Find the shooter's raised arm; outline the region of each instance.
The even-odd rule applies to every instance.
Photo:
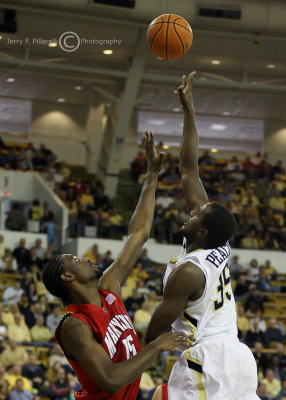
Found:
[[[192,72],[187,79],[185,75],[182,78],[182,83],[175,92],[179,97],[184,113],[184,119],[183,134],[180,151],[180,172],[182,181],[182,185],[189,212],[208,202],[208,198],[199,176],[198,159],[198,136],[196,127],[195,114],[193,103],[192,90],[193,80],[196,72]]]

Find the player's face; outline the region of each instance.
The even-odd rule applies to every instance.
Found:
[[[197,233],[202,226],[201,224],[205,214],[208,210],[210,206],[210,203],[207,203],[190,212],[189,216],[187,220],[183,225],[181,230],[184,237],[186,237],[187,241],[190,243],[194,242],[196,238]]]
[[[62,258],[67,271],[76,276],[79,281],[86,282],[90,280],[98,279],[104,274],[98,267],[95,262],[86,257],[82,258],[77,257],[70,254],[63,254]]]

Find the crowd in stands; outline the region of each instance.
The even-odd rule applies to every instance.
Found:
[[[271,165],[267,160],[267,156],[261,156],[259,152],[252,158],[246,157],[243,161],[234,156],[227,162],[215,158],[206,150],[199,159],[200,176],[210,201],[216,201],[223,204],[230,209],[237,219],[237,227],[232,245],[237,248],[256,249],[286,250],[286,174],[281,161],[277,161],[276,165]],[[160,173],[158,185],[156,205],[153,228],[153,234],[158,242],[171,243],[181,243],[181,238],[178,232],[187,215],[180,180],[178,158],[168,154],[164,164],[164,170]],[[143,182],[146,165],[146,158],[144,163],[144,154],[140,152],[131,165],[131,175],[135,181]]]
[[[272,166],[267,160],[267,155],[262,156],[258,152],[254,157],[241,160],[234,156],[228,161],[216,159],[206,150],[199,159],[200,175],[210,200],[220,202],[229,208],[236,217],[237,227],[231,246],[238,248],[257,249],[286,250],[286,175],[281,160]],[[22,171],[33,170],[38,171],[67,207],[69,214],[69,237],[88,236],[87,227],[93,227],[91,235],[95,237],[118,239],[127,233],[128,220],[112,206],[113,202],[104,192],[104,187],[93,175],[86,180],[72,177],[70,168],[63,161],[58,162],[54,153],[43,144],[37,149],[30,143],[24,148],[6,147],[0,149],[0,167]],[[187,218],[187,213],[179,173],[178,157],[168,154],[159,178],[154,219],[151,235],[159,243],[181,244],[182,239],[180,233],[180,228]],[[25,216],[19,204],[14,203],[6,221],[6,228],[12,230],[26,230],[28,219],[39,223],[39,231],[48,233],[48,240],[51,250],[55,241],[57,224],[46,200],[41,205],[38,199],[34,200]],[[146,155],[140,150],[131,164],[130,176],[138,186],[138,193],[146,171]]]
[[[36,239],[34,244],[29,250],[26,246],[25,239],[20,239],[19,244],[9,251],[11,263],[7,264],[7,251],[4,237],[0,236],[0,291],[1,295],[0,314],[0,400],[43,399],[58,399],[69,400],[74,398],[72,394],[79,386],[75,376],[54,338],[54,332],[65,311],[54,297],[47,292],[40,279],[40,275],[44,265],[51,258],[51,252],[43,247],[40,239]],[[249,260],[249,265],[241,264],[238,256],[233,256],[229,265],[237,308],[239,339],[248,345],[252,350],[257,363],[259,383],[258,394],[262,400],[281,400],[285,394],[286,380],[285,328],[283,314],[286,296],[286,275],[278,274],[270,259],[260,266],[256,259]],[[165,267],[155,263],[149,258],[147,248],[143,250],[122,290],[125,306],[134,323],[136,329],[143,341],[150,319],[162,296],[162,283]],[[138,400],[151,399],[156,386],[167,380],[170,370],[177,353],[164,352],[143,375]],[[113,262],[111,251],[101,254],[99,246],[95,243],[85,255],[97,263],[102,270],[107,269]]]

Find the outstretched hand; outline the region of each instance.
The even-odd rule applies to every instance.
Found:
[[[183,75],[182,79],[182,83],[174,93],[178,95],[180,97],[180,101],[183,108],[184,109],[188,109],[193,108],[192,93],[192,88],[194,77],[196,73],[196,71],[194,71],[190,73],[190,74],[187,79],[186,75]]]
[[[143,137],[143,141],[147,157],[148,171],[147,170],[148,173],[153,172],[158,172],[161,170],[166,153],[162,152],[160,152],[159,156],[155,148],[154,141],[154,133],[151,131],[146,131]]]

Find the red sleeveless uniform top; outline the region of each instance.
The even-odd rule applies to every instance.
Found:
[[[167,384],[163,384],[162,387],[162,400],[168,400],[168,386]]]
[[[95,338],[104,349],[113,363],[121,362],[131,358],[137,354],[140,350],[140,341],[130,318],[121,299],[114,293],[100,289],[98,289],[102,300],[102,307],[93,304],[69,305],[66,310],[66,315],[60,323],[56,330],[55,336],[58,343],[63,348],[60,339],[60,332],[63,320],[69,315],[80,319],[86,323],[92,330]],[[76,360],[71,359],[66,356],[73,369],[76,374],[81,385],[82,389],[74,393],[76,400],[100,400],[104,399],[113,400],[135,400],[137,396],[140,381],[140,377],[128,385],[122,388],[115,394],[106,393],[93,381]]]

